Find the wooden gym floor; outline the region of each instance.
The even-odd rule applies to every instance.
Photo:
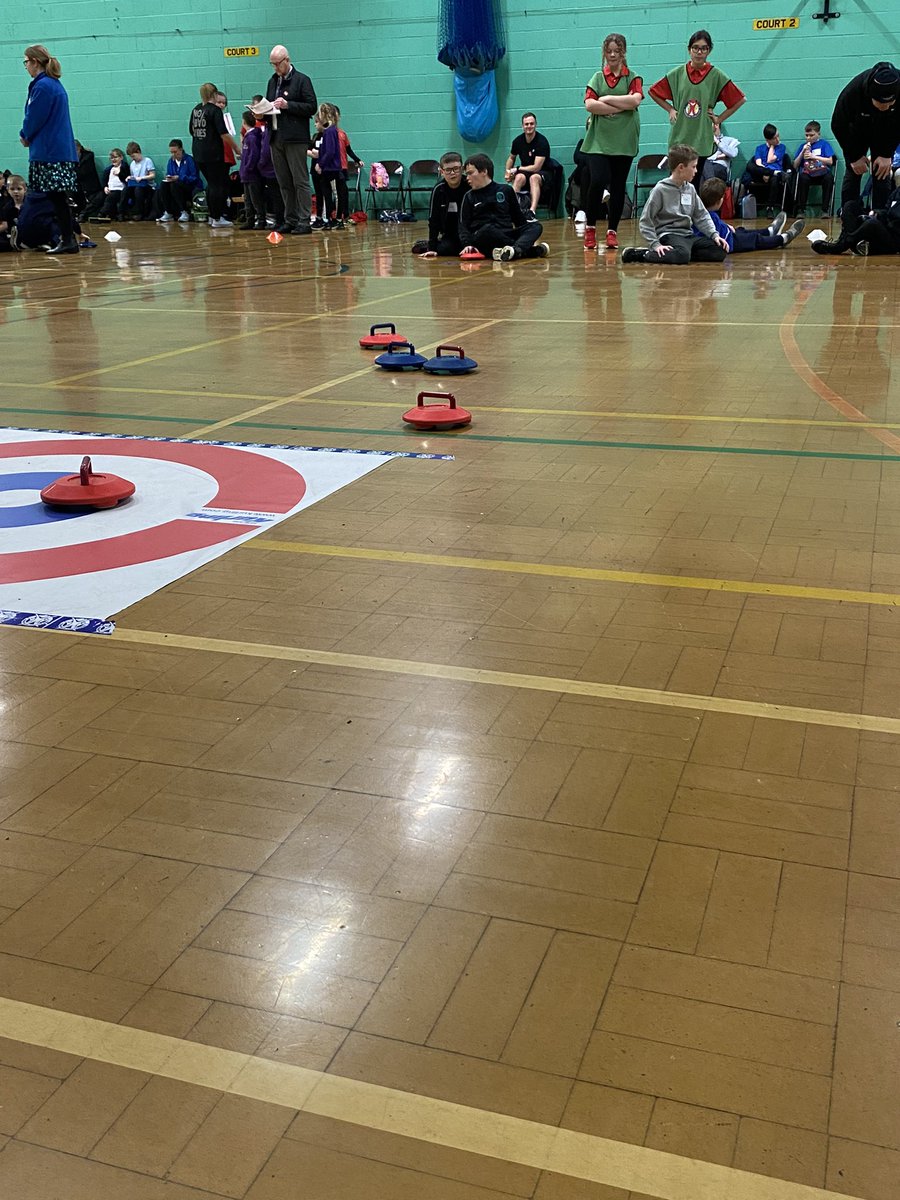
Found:
[[[900,1176],[897,1095],[900,1000],[900,388],[892,368],[900,319],[897,260],[816,259],[803,237],[785,253],[738,256],[722,266],[622,268],[613,255],[586,256],[567,225],[549,224],[550,260],[505,265],[414,261],[407,248],[424,227],[366,228],[268,246],[261,234],[125,225],[123,241],[65,261],[7,254],[0,263],[3,425],[453,453],[453,461],[398,460],[121,614],[113,638],[0,628],[3,774],[0,814],[0,1192],[11,1200],[627,1200],[812,1200],[827,1193],[896,1200]],[[390,319],[421,348],[460,342],[482,369],[453,388],[476,418],[469,431],[437,437],[405,431],[398,420],[422,382],[377,372],[355,342],[370,324]]]

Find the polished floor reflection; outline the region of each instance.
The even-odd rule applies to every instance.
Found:
[[[375,1200],[696,1200],[806,1200],[825,1194],[896,1200],[900,1145],[895,1117],[900,989],[900,607],[900,386],[892,369],[900,312],[896,260],[816,258],[802,237],[787,250],[687,268],[622,266],[612,254],[586,254],[569,225],[549,223],[550,259],[512,264],[414,260],[415,228],[370,226],[270,246],[262,234],[177,226],[123,226],[123,240],[65,261],[7,254],[0,263],[4,426],[452,454],[452,460],[399,459],[120,614],[111,639],[0,627],[0,754],[0,1192],[18,1200],[296,1200]],[[391,321],[421,351],[460,344],[480,369],[461,378],[380,372],[356,342],[373,324]],[[458,433],[414,432],[399,419],[421,390],[453,392],[475,419]]]

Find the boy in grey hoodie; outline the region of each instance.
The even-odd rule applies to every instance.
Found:
[[[622,254],[622,262],[654,262],[683,265],[693,261],[720,262],[725,259],[728,249],[727,243],[717,232],[714,224],[699,198],[691,182],[696,172],[698,156],[691,146],[676,144],[669,149],[667,160],[670,176],[656,184],[649,196],[640,219],[641,233],[650,245],[649,249],[626,248]],[[699,237],[692,231],[694,226],[702,232]]]

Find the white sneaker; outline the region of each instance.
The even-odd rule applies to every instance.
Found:
[[[157,219],[157,223],[168,223],[173,220],[172,216],[167,212]]]
[[[184,210],[178,217],[178,223],[190,223],[190,215]]]
[[[232,228],[233,224],[232,222],[223,217],[218,219],[211,219],[208,223],[210,228]]]
[[[495,261],[504,262],[512,261],[515,257],[515,249],[511,244],[506,246],[495,248],[492,253],[492,256]]]
[[[550,248],[549,244],[545,242],[536,244],[535,249],[537,253],[537,257],[545,258],[549,256],[550,252]]]
[[[575,214],[574,220],[576,225],[586,225],[586,212],[583,210],[578,210]]]

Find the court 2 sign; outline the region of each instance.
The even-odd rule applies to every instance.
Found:
[[[787,17],[785,18],[777,18],[755,19],[752,23],[752,27],[754,31],[780,31],[793,30],[799,28],[800,22],[799,17]]]

